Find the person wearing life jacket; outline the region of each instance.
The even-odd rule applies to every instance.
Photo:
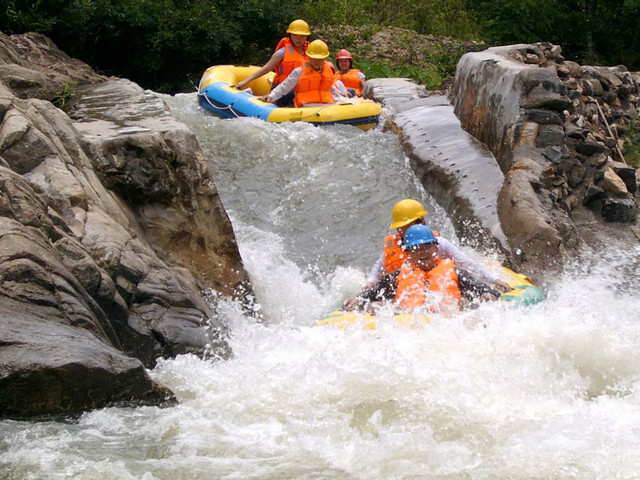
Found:
[[[396,203],[392,210],[392,221],[388,228],[395,229],[397,233],[391,233],[384,238],[383,251],[378,259],[369,272],[364,289],[367,290],[372,288],[382,280],[384,276],[399,270],[407,257],[407,252],[403,249],[405,232],[413,225],[424,225],[424,218],[428,213],[420,202],[414,199],[407,198]],[[457,266],[469,272],[485,283],[492,285],[498,290],[503,292],[512,289],[508,284],[483,266],[469,257],[449,241],[441,236],[433,229],[434,234],[438,239],[437,246],[438,254],[440,258],[453,260]],[[357,296],[346,299],[343,303],[343,308],[352,309],[359,301]]]
[[[408,198],[396,203],[392,210],[392,221],[389,228],[397,230],[395,234],[390,234],[385,237],[382,254],[369,272],[366,287],[370,287],[379,281],[385,273],[390,273],[400,268],[406,257],[406,251],[402,248],[406,230],[414,224],[424,224],[424,218],[428,213],[419,201]],[[471,272],[487,283],[494,285],[500,290],[509,290],[510,286],[484,267],[470,258],[449,241],[442,237],[434,229],[434,233],[438,238],[438,255],[442,258],[451,259],[459,266]]]
[[[329,55],[327,44],[320,40],[315,40],[309,44],[306,53],[309,58],[302,66],[295,68],[285,80],[267,95],[258,98],[264,101],[273,103],[291,91],[294,91],[294,105],[297,107],[328,104],[334,103],[337,96],[341,96],[340,90],[335,84],[334,71],[326,60]]]
[[[244,80],[237,83],[232,87],[242,90],[252,81],[273,70],[276,74],[273,80],[272,86],[272,90],[284,81],[294,69],[302,65],[309,60],[306,53],[309,44],[308,37],[311,33],[309,26],[304,20],[298,19],[291,22],[286,32],[288,36],[281,39],[269,61],[262,67]],[[280,97],[277,103],[279,107],[286,107],[292,105],[294,95],[292,91],[291,94]]]
[[[341,49],[337,53],[335,58],[339,69],[336,73],[336,79],[342,81],[350,97],[358,96],[362,96],[365,82],[365,75],[360,70],[352,68],[353,58],[349,51],[345,49]]]
[[[454,262],[450,259],[441,259],[437,254],[438,241],[431,230],[423,225],[414,225],[407,230],[404,241],[404,247],[407,252],[407,258],[400,268],[396,281],[396,293],[393,301],[403,310],[413,310],[424,307],[428,307],[433,311],[444,309],[459,309],[462,295],[458,283],[458,277]],[[429,298],[435,296],[435,301]]]
[[[400,269],[388,274],[375,286],[362,292],[355,298],[356,302],[349,309],[365,307],[369,302],[392,300],[401,310],[408,311],[419,309],[435,312],[450,313],[461,309],[461,299],[487,301],[497,299],[501,293],[479,281],[468,272],[458,267],[452,259],[443,259],[438,256],[438,239],[430,228],[424,225],[416,224],[407,229],[404,238],[404,248],[407,254]]]

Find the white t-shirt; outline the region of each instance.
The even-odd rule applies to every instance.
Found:
[[[288,75],[286,79],[273,89],[269,95],[267,95],[267,101],[272,103],[285,95],[295,88],[302,73],[302,67],[297,67]],[[344,85],[341,81],[337,81],[331,88],[330,92],[333,96],[335,101],[336,97],[342,97],[346,92]]]

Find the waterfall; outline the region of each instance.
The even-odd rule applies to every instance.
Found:
[[[254,119],[221,120],[202,112],[193,94],[164,97],[176,116],[193,130],[209,160],[211,172],[232,224],[263,315],[259,322],[230,300],[221,299],[216,312],[229,327],[233,357],[227,361],[207,361],[188,355],[160,362],[150,375],[174,391],[180,402],[176,407],[110,408],[89,412],[77,418],[0,422],[0,479],[49,479],[356,479],[635,478],[640,468],[640,305],[634,293],[639,280],[640,248],[628,252],[604,251],[597,257],[576,260],[555,282],[542,286],[549,292],[547,301],[521,310],[502,304],[486,304],[453,318],[436,317],[431,323],[404,329],[383,325],[377,331],[323,329],[312,324],[362,287],[368,270],[379,256],[394,202],[406,197],[417,198],[427,207],[429,224],[473,257],[500,262],[461,244],[448,217],[416,178],[396,136],[379,129],[363,132],[351,127],[318,128],[304,123],[274,125]]]

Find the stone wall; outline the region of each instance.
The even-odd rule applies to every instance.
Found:
[[[635,169],[622,162],[625,149],[624,134],[632,117],[638,113],[640,76],[627,71],[624,67],[602,67],[582,66],[564,59],[558,46],[542,43],[491,48],[483,52],[469,53],[460,59],[451,95],[456,113],[463,127],[488,146],[506,175],[498,204],[498,211],[503,229],[517,258],[543,270],[584,245],[598,246],[618,240],[623,244],[638,243],[637,210],[637,179]]]

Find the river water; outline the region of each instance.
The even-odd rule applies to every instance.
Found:
[[[436,318],[429,324],[407,329],[383,325],[378,331],[336,330],[311,325],[364,284],[366,273],[379,254],[393,203],[410,195],[426,204],[431,224],[454,242],[458,242],[448,218],[416,181],[395,135],[378,130],[362,132],[351,127],[319,128],[304,124],[274,125],[251,119],[221,121],[198,109],[194,94],[165,98],[176,115],[194,130],[209,161],[221,197],[232,222],[260,307],[261,321],[243,314],[238,305],[222,300],[217,312],[229,328],[234,357],[223,363],[186,356],[160,362],[150,375],[176,392],[181,404],[170,408],[110,408],[86,413],[78,418],[35,422],[0,421],[0,479],[140,479],[145,480],[224,479],[640,479],[640,307],[636,297],[640,251],[603,253],[578,261],[546,288],[550,298],[539,305],[515,311],[502,304],[486,304],[455,318]]]

